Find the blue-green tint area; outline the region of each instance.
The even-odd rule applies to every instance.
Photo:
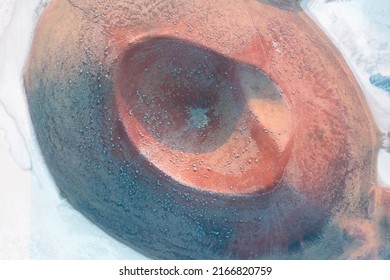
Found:
[[[210,121],[208,116],[207,115],[208,109],[206,108],[194,108],[192,107],[188,109],[188,110],[190,117],[190,124],[195,127],[200,129],[206,127],[209,122]]]
[[[384,76],[379,73],[378,74],[372,75],[370,78],[370,83],[375,86],[384,90],[389,93],[390,93],[390,76]]]

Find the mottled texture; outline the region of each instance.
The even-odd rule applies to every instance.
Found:
[[[180,1],[180,5],[173,1],[118,1],[54,0],[39,21],[25,75],[25,84],[30,111],[37,138],[50,171],[63,195],[73,206],[108,233],[150,257],[175,259],[340,258],[386,258],[388,254],[387,231],[387,199],[379,199],[372,187],[374,181],[376,138],[375,129],[358,85],[339,53],[321,31],[302,12],[276,8],[274,1]],[[153,117],[144,119],[143,112],[153,113],[152,98],[173,116],[180,116],[182,104],[207,104],[209,110],[226,97],[226,108],[236,119],[223,116],[222,121],[204,137],[214,144],[229,138],[227,134],[212,136],[220,127],[229,131],[230,122],[242,123],[242,111],[253,115],[254,127],[265,127],[264,134],[240,135],[232,139],[232,146],[250,147],[250,142],[266,143],[266,148],[258,151],[273,151],[267,159],[271,162],[281,154],[283,159],[282,173],[267,184],[261,183],[242,192],[232,180],[232,189],[226,188],[230,182],[215,180],[207,184],[207,180],[186,184],[177,178],[176,165],[180,159],[168,157],[175,151],[183,152],[182,158],[196,158],[207,150],[191,137],[178,133],[179,146],[170,137],[166,126],[157,132]],[[212,59],[198,59],[215,82],[208,84],[202,74],[198,93],[193,79],[180,76],[173,66],[169,75],[151,62],[158,61],[174,64],[174,52],[165,50],[166,57],[156,50],[163,50],[167,46],[177,46],[177,54],[208,54]],[[178,85],[185,87],[188,82],[193,90],[187,99],[175,98]],[[190,174],[206,172],[199,161],[188,167]],[[251,174],[253,183],[265,176],[263,168]],[[239,178],[243,165],[237,157],[234,178]],[[148,95],[137,94],[136,84],[148,90]],[[165,101],[155,92],[157,88],[172,99]],[[222,174],[226,169],[216,164],[210,168]],[[231,96],[226,90],[230,83],[237,89]],[[267,85],[258,98],[254,98],[263,83]],[[161,141],[169,146],[170,151],[159,149]],[[217,85],[223,89],[219,92],[206,94],[208,89],[217,90]],[[152,161],[163,154],[167,161]],[[143,140],[137,129],[142,129],[147,137]],[[263,82],[248,87],[252,79]],[[166,88],[159,79],[166,76]],[[223,79],[224,72],[235,77]],[[279,92],[282,97],[276,98],[272,92]],[[215,116],[209,115],[210,120],[217,122]],[[188,67],[195,63],[188,58]],[[135,141],[137,132],[141,140]],[[131,119],[133,112],[138,119]],[[275,91],[269,90],[274,83]],[[234,71],[235,67],[245,71]]]

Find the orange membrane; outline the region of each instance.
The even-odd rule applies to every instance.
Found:
[[[252,66],[239,63],[206,49],[186,42],[168,38],[156,38],[136,44],[126,52],[119,69],[116,104],[130,140],[144,157],[162,172],[184,185],[208,191],[237,194],[268,190],[276,185],[282,174],[288,159],[290,148],[291,113],[283,96],[268,77],[260,70]]]

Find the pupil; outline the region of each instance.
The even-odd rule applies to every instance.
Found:
[[[200,129],[205,128],[208,124],[210,120],[208,116],[207,117],[208,109],[206,108],[196,108],[190,107],[188,110],[190,117],[190,124],[196,128]]]
[[[206,153],[214,151],[226,142],[236,128],[245,108],[245,101],[241,92],[235,62],[225,57],[182,41],[160,39],[132,54],[125,66],[128,73],[122,89],[129,110],[146,131],[158,141],[172,149],[192,153]],[[140,68],[144,71],[132,71]]]

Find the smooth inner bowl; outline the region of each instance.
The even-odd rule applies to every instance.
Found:
[[[235,61],[219,54],[191,43],[170,38],[149,38],[131,45],[122,57],[116,81],[116,105],[130,141],[149,162],[166,175],[183,184],[199,189],[216,192],[241,194],[270,189],[276,185],[282,175],[291,151],[291,112],[283,95],[268,77],[258,68]]]

